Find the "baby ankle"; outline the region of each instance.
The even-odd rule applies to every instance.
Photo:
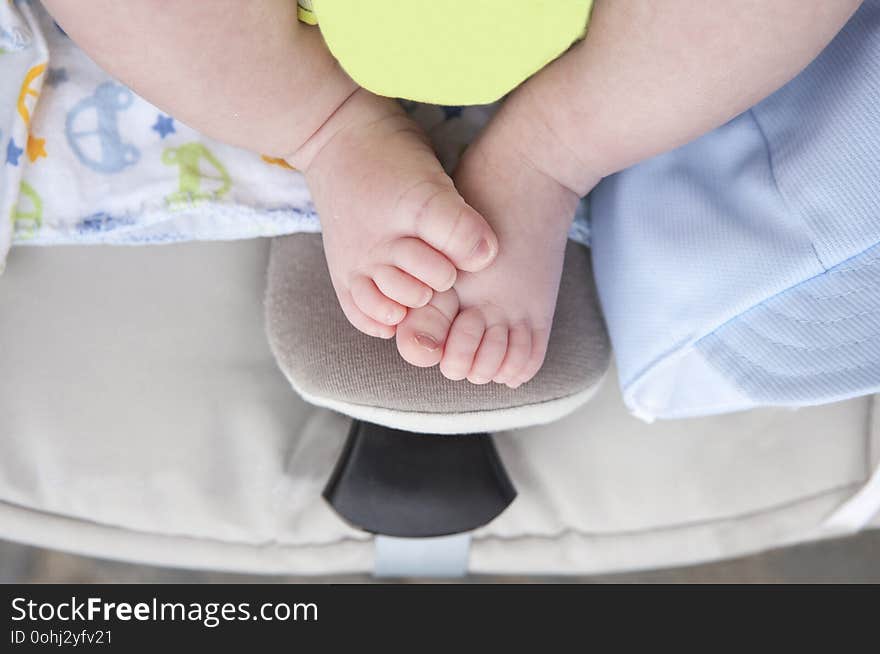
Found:
[[[328,106],[326,117],[313,132],[309,135],[291,152],[282,156],[287,163],[303,173],[307,173],[324,149],[346,125],[345,117],[349,114],[345,109],[352,103],[352,99],[363,89],[356,87],[347,89],[347,93],[341,96]]]
[[[566,127],[566,122],[556,117],[526,85],[511,97],[496,117],[495,140],[505,140],[513,145],[521,156],[529,162],[534,168],[580,197],[585,196],[606,174],[600,147],[590,151],[575,144],[582,144],[585,140],[582,129],[573,139],[566,136],[571,130]]]

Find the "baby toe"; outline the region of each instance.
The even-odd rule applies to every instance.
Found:
[[[398,238],[391,243],[388,256],[391,264],[438,292],[446,291],[452,287],[456,279],[457,271],[454,265],[442,254],[420,239],[411,237]]]
[[[466,379],[475,384],[485,384],[491,381],[498,371],[507,351],[508,337],[508,329],[506,325],[496,324],[486,330],[477,352],[470,372]]]
[[[492,229],[480,214],[466,203],[455,190],[450,188],[437,191],[425,200],[415,215],[415,233],[423,240],[448,258],[458,269],[471,272],[476,272],[485,268],[493,261],[498,251],[498,241]]]
[[[485,319],[480,311],[475,309],[468,309],[458,314],[450,329],[440,366],[441,373],[451,380],[461,380],[466,378],[473,366],[474,358],[482,340],[486,327]]]
[[[509,385],[519,380],[519,374],[524,368],[530,357],[532,348],[532,333],[530,327],[522,322],[509,329],[507,352],[498,372],[492,381]]]
[[[355,305],[363,314],[379,323],[392,326],[397,324],[404,319],[407,311],[406,307],[388,298],[381,292],[372,279],[363,275],[358,275],[352,281],[350,288],[351,295]]]
[[[440,362],[452,319],[458,311],[458,300],[454,290],[441,293],[435,293],[427,306],[410,310],[405,319],[397,326],[397,344],[398,350],[404,360],[413,365],[420,367],[430,367]]]
[[[546,355],[549,338],[549,329],[533,329],[531,332],[531,348],[529,356],[521,371],[509,382],[513,388],[515,388],[531,380],[537,373],[543,365]]]
[[[406,307],[417,308],[425,306],[431,299],[433,292],[431,288],[400,269],[386,265],[376,266],[372,273],[372,278],[380,292],[388,298]]]
[[[390,338],[395,335],[395,327],[380,323],[365,315],[355,304],[353,299],[350,293],[346,292],[338,296],[342,310],[348,320],[356,329],[369,336],[386,339]]]

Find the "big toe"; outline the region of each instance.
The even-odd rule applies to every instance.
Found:
[[[420,367],[429,367],[438,364],[443,356],[444,346],[452,321],[458,311],[459,304],[457,295],[453,289],[440,293],[435,293],[428,304],[420,308],[410,310],[404,320],[397,326],[396,339],[398,350],[403,359],[413,365]]]
[[[453,188],[436,191],[425,198],[414,213],[416,235],[447,257],[452,264],[461,271],[477,272],[489,266],[496,257],[498,250],[498,240],[493,230],[482,216],[474,209],[468,205]]]

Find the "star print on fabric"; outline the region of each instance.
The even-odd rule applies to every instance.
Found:
[[[19,158],[23,152],[23,149],[17,147],[14,141],[14,139],[10,138],[7,148],[6,153],[6,162],[17,167],[19,162]]]
[[[168,134],[177,132],[174,126],[174,119],[168,115],[159,114],[157,117],[156,123],[150,128],[157,132],[163,140]]]
[[[463,110],[463,106],[443,106],[442,108],[444,115],[447,120],[461,116]]]
[[[45,149],[45,139],[36,137],[29,135],[27,144],[26,146],[29,159],[32,163],[41,157],[45,158],[47,155]]]
[[[45,82],[48,86],[54,87],[64,82],[68,81],[68,75],[65,68],[61,67],[62,68],[49,68],[46,75]]]

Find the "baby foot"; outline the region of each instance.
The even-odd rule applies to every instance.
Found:
[[[578,195],[535,168],[508,142],[494,138],[491,129],[467,150],[455,175],[456,184],[465,199],[488,220],[498,237],[500,245],[498,256],[489,267],[479,273],[460,273],[452,290],[434,296],[427,306],[413,310],[397,327],[397,347],[404,359],[417,366],[430,366],[439,363],[442,374],[452,380],[467,379],[476,385],[494,381],[515,388],[532,378],[540,368],[545,357],[557,296],[568,229],[576,208]]]
[[[463,200],[440,165],[427,140],[395,102],[358,89],[334,114],[291,163],[303,170],[322,224],[324,247],[332,282],[345,315],[356,328],[369,335],[390,339],[409,310],[427,306],[436,292],[448,291],[456,280],[458,271],[479,271],[491,263],[497,252],[497,240],[487,222]]]

